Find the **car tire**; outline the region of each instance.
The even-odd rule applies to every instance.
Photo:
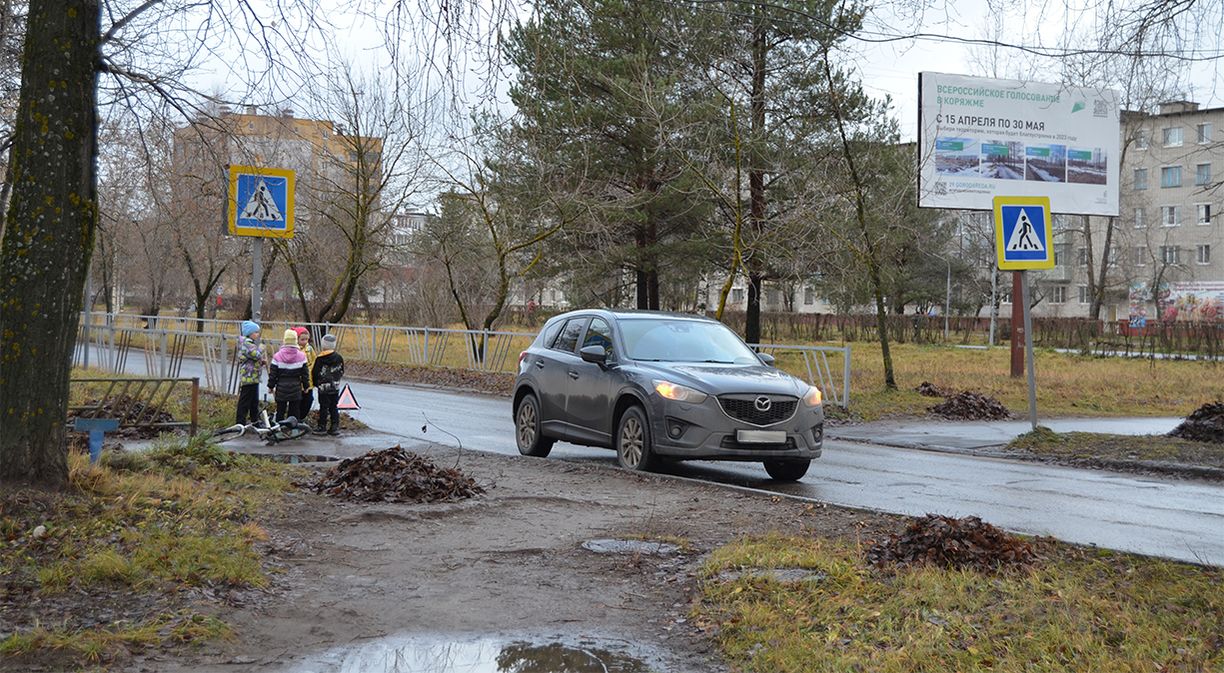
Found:
[[[767,460],[762,463],[766,471],[772,479],[780,481],[798,481],[805,475],[811,464],[811,460]]]
[[[515,411],[515,427],[516,443],[519,451],[522,455],[536,457],[547,457],[555,443],[555,439],[543,435],[541,424],[539,402],[535,395],[530,393],[523,397]]]
[[[648,419],[642,407],[634,405],[626,409],[618,421],[615,445],[618,462],[622,468],[637,471],[652,471],[659,463],[653,451],[653,444]]]

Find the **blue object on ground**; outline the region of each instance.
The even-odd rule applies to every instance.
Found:
[[[104,433],[118,429],[119,425],[119,419],[99,418],[79,418],[74,419],[74,430],[80,432],[89,432],[89,448],[91,464],[96,464],[100,458],[103,445]]]

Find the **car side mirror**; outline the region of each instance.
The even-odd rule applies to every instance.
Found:
[[[602,346],[596,345],[582,347],[579,352],[580,356],[583,361],[597,364],[603,367],[606,363],[607,357],[607,350]]]
[[[771,355],[767,353],[758,353],[758,356],[765,365],[770,366],[775,366],[775,358]]]

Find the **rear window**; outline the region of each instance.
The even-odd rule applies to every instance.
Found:
[[[571,318],[566,323],[552,347],[554,349],[573,353],[576,349],[579,337],[581,334],[587,318]]]
[[[557,320],[545,325],[537,343],[544,347],[550,347],[552,343],[555,339],[561,328],[566,322],[562,320]]]

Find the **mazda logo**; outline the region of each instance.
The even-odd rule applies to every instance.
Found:
[[[760,396],[755,399],[754,404],[757,411],[766,412],[771,409],[772,403],[769,397],[764,396]]]

